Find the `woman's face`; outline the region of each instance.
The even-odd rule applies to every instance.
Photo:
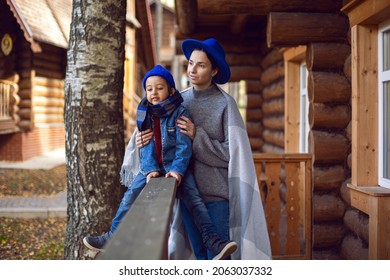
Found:
[[[167,83],[165,79],[159,76],[151,76],[146,80],[145,85],[145,87],[147,96],[147,100],[152,104],[155,105],[168,98],[171,94],[169,91],[169,88]]]
[[[218,72],[218,70],[212,68],[212,65],[205,52],[198,50],[194,50],[190,56],[188,65],[187,70],[187,74],[191,82],[196,90],[208,89],[212,83],[212,79]]]

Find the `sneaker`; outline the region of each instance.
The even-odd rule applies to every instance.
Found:
[[[214,256],[213,260],[222,260],[227,258],[228,257],[237,250],[238,245],[237,244],[235,241],[228,241],[225,243],[221,244],[220,248],[221,248],[220,252],[215,256]]]
[[[83,238],[83,242],[85,246],[92,250],[99,251],[103,251],[103,248],[107,241],[107,239],[106,235],[102,235],[104,236],[87,236]]]

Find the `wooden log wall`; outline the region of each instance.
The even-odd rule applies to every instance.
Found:
[[[260,63],[262,58],[257,49],[253,50],[247,47],[246,49],[239,49],[235,46],[230,44],[223,44],[227,54],[226,58],[231,70],[231,82],[237,82],[241,80],[246,80],[246,86],[247,98],[246,105],[246,127],[252,151],[256,152],[260,152],[263,144],[262,136],[263,130],[263,126],[261,121],[262,117],[262,99],[261,92],[263,88],[260,78],[262,74]]]
[[[36,75],[33,79],[32,95],[33,99],[32,106],[33,104],[34,120],[35,124],[64,124],[63,114],[64,116],[64,79],[65,75],[64,71],[65,67],[65,53],[62,49],[47,45],[43,47],[43,52],[34,54],[33,61],[33,65]]]
[[[20,130],[25,131],[30,131],[34,125],[32,111],[32,82],[36,72],[32,70],[32,63],[33,55],[29,43],[23,40],[18,45],[18,72],[20,76],[19,85],[19,95],[20,99],[19,106],[20,110],[19,111],[20,121],[19,126]]]
[[[361,225],[357,220],[356,212],[351,212],[347,196],[346,182],[350,177],[350,168],[351,140],[350,136],[351,120],[351,82],[350,75],[351,51],[349,43],[333,42],[335,43],[314,43],[308,44],[306,58],[309,75],[308,79],[309,115],[309,124],[311,129],[309,137],[310,152],[314,154],[313,174],[314,184],[313,206],[314,204],[313,259],[329,258],[338,259],[366,259],[365,240],[360,237],[368,228],[356,228],[357,222]]]
[[[60,49],[53,46],[44,45],[42,53],[33,53],[28,43],[23,41],[20,45],[18,65],[20,78],[19,85],[19,95],[21,99],[19,106],[20,108],[19,113],[20,119],[19,128],[24,131],[29,131],[37,124],[63,124],[64,104],[64,88],[65,50]]]
[[[261,110],[263,114],[262,125],[264,128],[262,134],[262,138],[264,142],[262,150],[263,152],[272,153],[284,153],[284,66],[283,57],[280,51],[275,49],[267,53],[261,63],[263,71],[261,78],[261,82],[263,86]]]

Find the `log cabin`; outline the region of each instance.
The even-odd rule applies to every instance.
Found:
[[[258,1],[242,0],[175,0],[176,20],[176,54],[182,55],[181,42],[188,38],[202,40],[213,37],[219,40],[225,49],[232,74],[230,82],[245,81],[247,105],[245,118],[265,208],[274,259],[347,259],[354,260],[377,259],[390,259],[390,124],[390,86],[390,2],[386,0],[289,1],[271,0]],[[301,188],[293,187],[302,177],[292,180],[294,172],[299,174],[303,171],[310,186]],[[299,168],[299,155],[307,157],[306,168]],[[287,161],[294,158],[297,169],[288,169]],[[281,205],[271,207],[270,196]],[[278,193],[271,193],[275,184],[281,186]],[[293,206],[287,204],[295,199],[301,201]],[[297,219],[302,226],[293,226]],[[279,160],[279,166],[272,165]],[[282,209],[294,209],[289,212]],[[300,215],[293,216],[294,211]]]
[[[0,161],[22,161],[57,148],[64,148],[65,142],[64,119],[64,83],[66,64],[66,54],[71,20],[72,0],[63,1],[59,0],[50,1],[36,0],[0,0],[0,35],[2,48],[0,52]],[[133,119],[134,111],[142,93],[140,82],[145,72],[154,66],[156,59],[156,53],[149,5],[145,1],[135,0],[127,0],[126,29],[125,75],[124,88],[124,123],[127,140],[134,129],[135,123]]]

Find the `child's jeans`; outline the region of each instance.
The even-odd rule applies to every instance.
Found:
[[[123,196],[122,200],[116,213],[115,217],[113,218],[109,234],[110,235],[115,232],[125,215],[131,207],[134,202],[139,195],[141,191],[142,191],[146,184],[146,178],[142,173],[138,173],[133,182],[127,189]]]

